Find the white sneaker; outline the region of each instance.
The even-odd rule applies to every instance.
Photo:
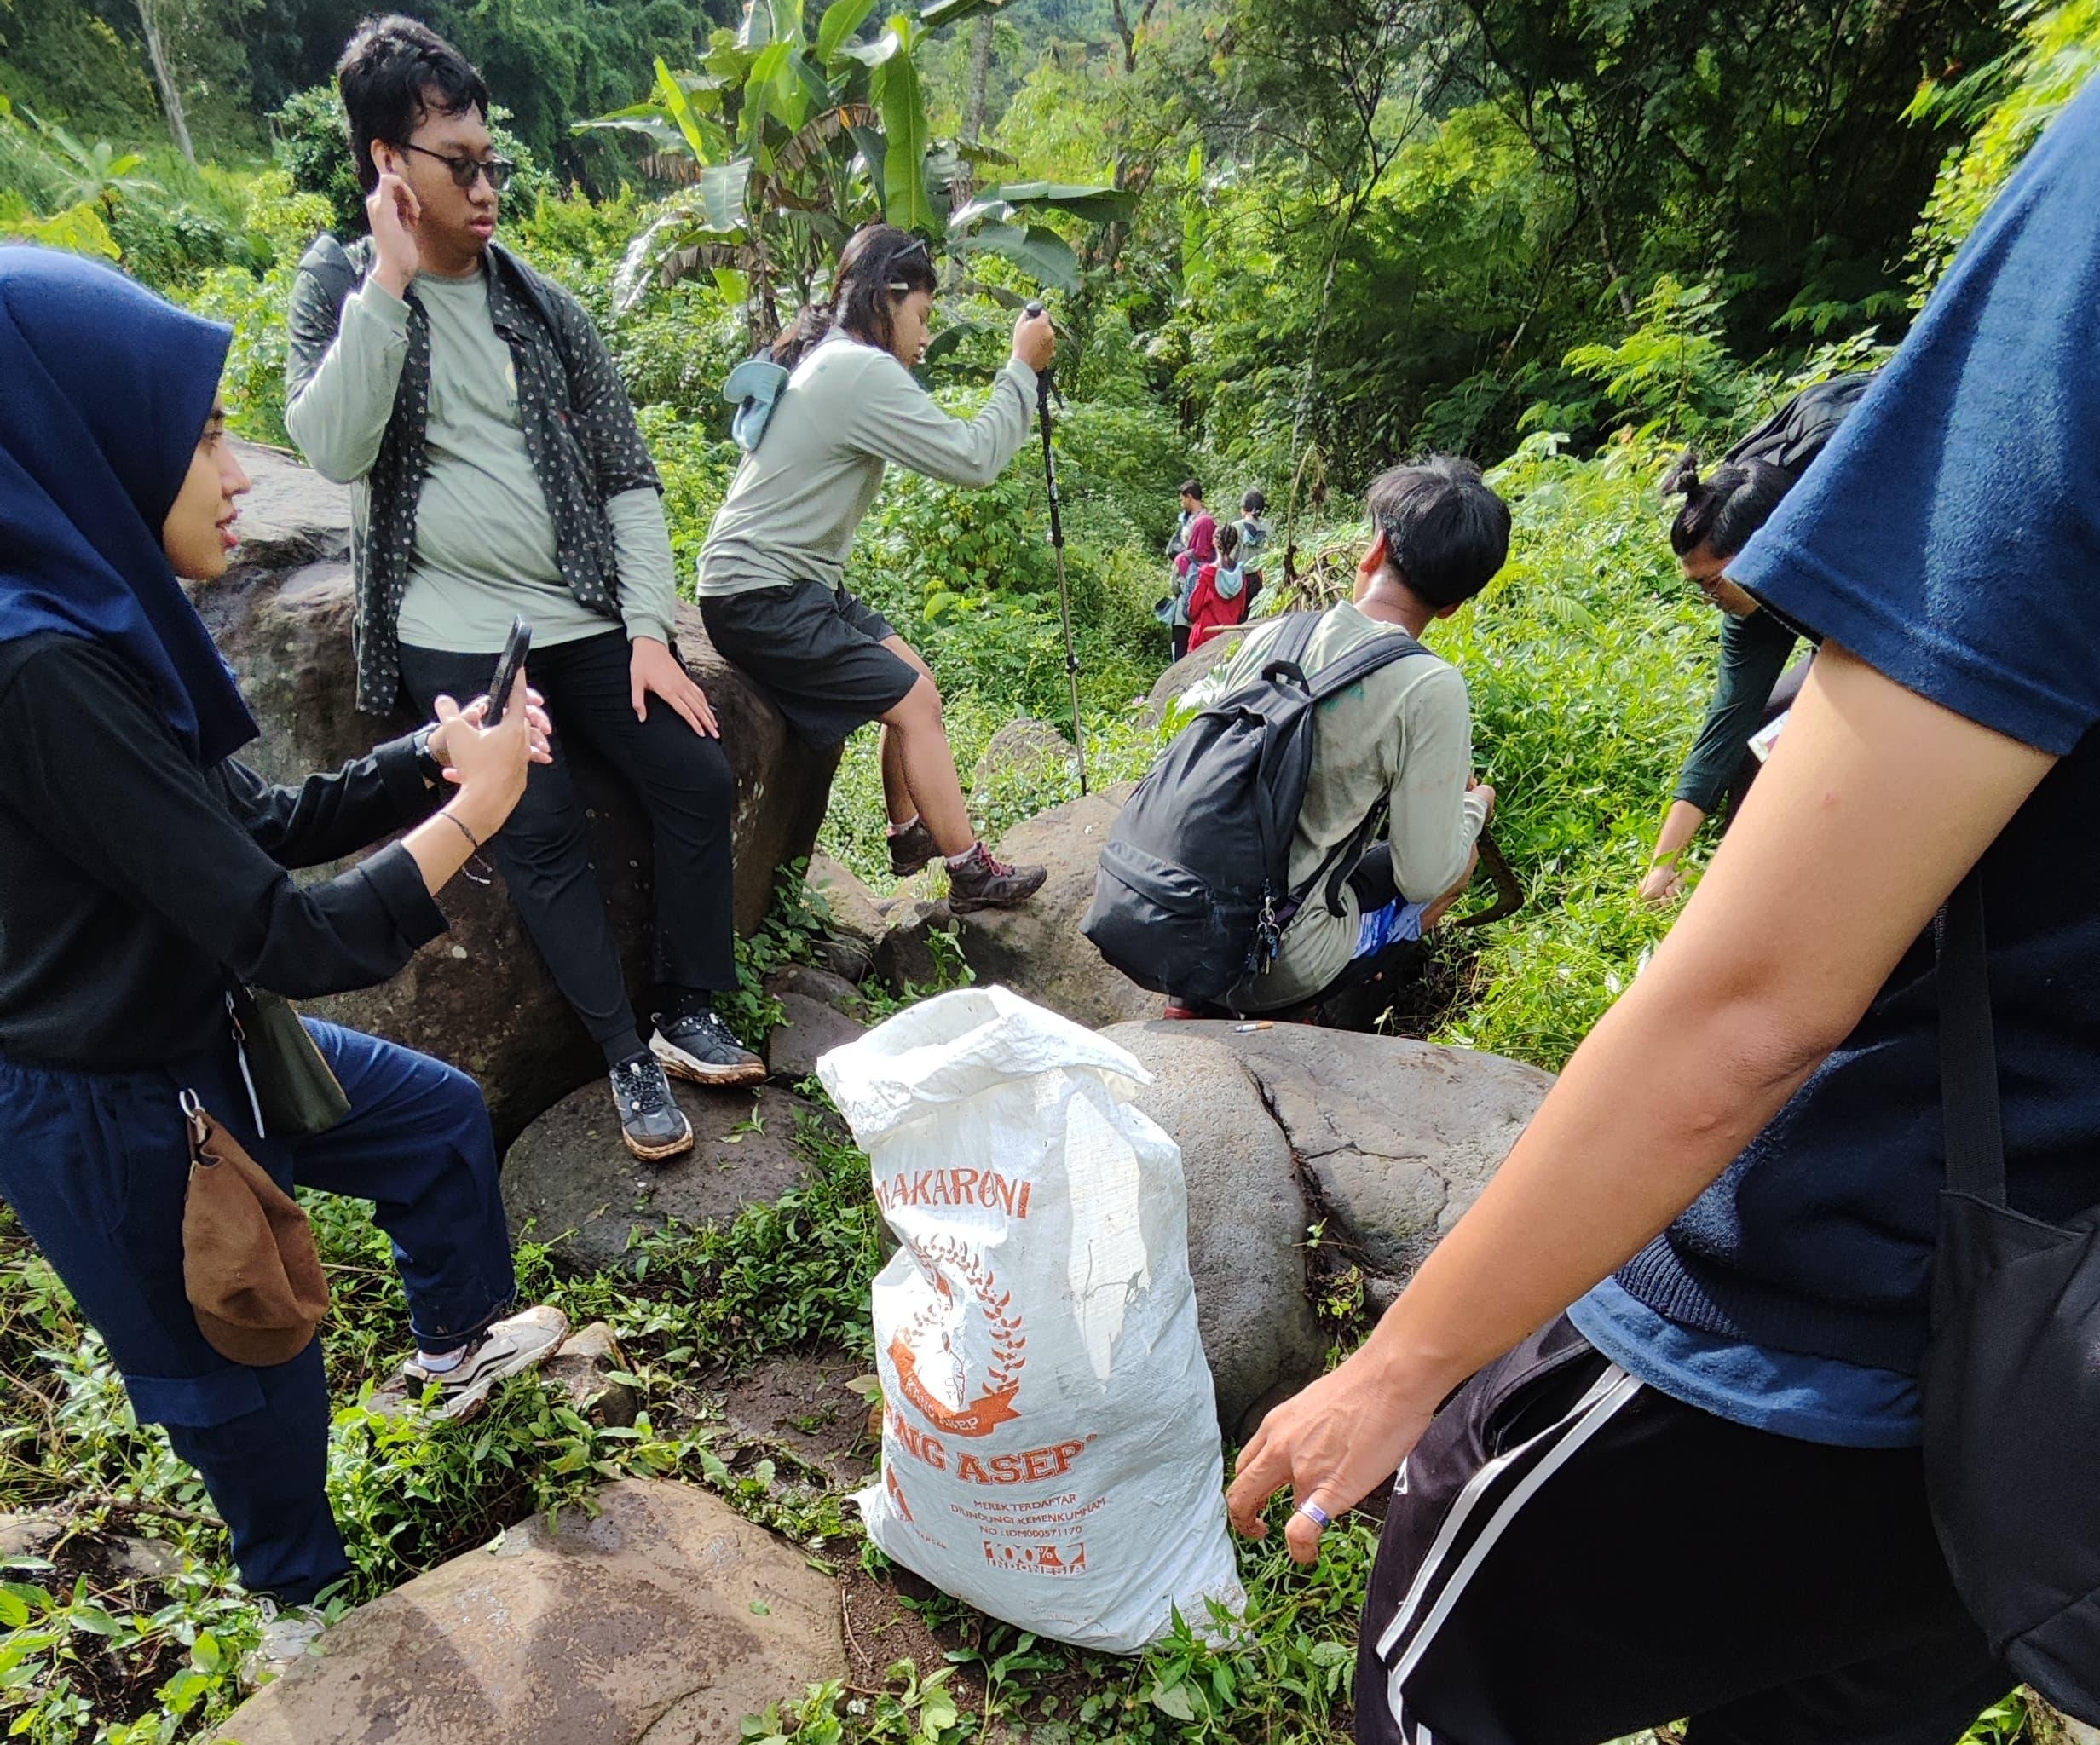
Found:
[[[250,1690],[287,1673],[310,1658],[320,1658],[323,1652],[317,1641],[327,1627],[324,1613],[318,1606],[299,1605],[281,1608],[267,1598],[261,1602],[265,1622],[260,1643],[243,1657],[239,1671],[243,1688]]]
[[[438,1399],[427,1408],[430,1415],[459,1420],[476,1414],[498,1382],[540,1366],[567,1339],[571,1327],[564,1313],[551,1305],[539,1304],[492,1324],[456,1368],[442,1372],[430,1371],[414,1356],[401,1365],[395,1379],[411,1402],[420,1399],[432,1383],[441,1390]]]

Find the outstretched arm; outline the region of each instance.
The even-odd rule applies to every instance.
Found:
[[[1908,691],[1841,649],[1826,644],[1805,683],[1789,728],[1685,913],[1644,973],[1584,1042],[1487,1189],[1426,1262],[1363,1348],[1335,1371],[1270,1414],[1243,1454],[1229,1505],[1240,1530],[1261,1536],[1262,1505],[1281,1486],[1337,1515],[1395,1470],[1449,1391],[1566,1307],[1641,1248],[1716,1178],[1855,1024],[1905,950],[2048,770],[2054,758]],[[1317,1554],[1318,1529],[1301,1513],[1288,1528],[1293,1556],[1308,1562]]]

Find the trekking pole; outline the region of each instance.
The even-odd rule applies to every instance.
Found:
[[[1038,411],[1049,506],[1050,541],[1054,551],[1067,672],[1070,690],[1076,752],[1081,794],[1084,798],[1088,792],[1083,729],[1081,720],[1080,663],[1076,654],[1066,572],[1059,500],[1052,440],[1051,397],[1054,389],[1053,371],[1047,368],[1038,373]],[[1038,300],[1027,303],[1025,313],[1031,320],[1044,314],[1044,305]]]

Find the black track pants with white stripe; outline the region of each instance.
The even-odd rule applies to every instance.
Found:
[[[1409,1460],[1392,1500],[1366,1604],[1356,1690],[1359,1745],[1589,1745],[1689,1717],[1692,1745],[1949,1745],[2013,1684],[1959,1605],[1932,1534],[1918,1451],[1834,1448],[1739,1426],[1646,1388],[1601,1355],[1562,1317],[1477,1376],[1445,1406]]]

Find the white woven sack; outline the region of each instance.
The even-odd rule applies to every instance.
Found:
[[[819,1061],[819,1075],[871,1159],[877,1198],[902,1247],[874,1282],[873,1312],[885,1410],[882,1474],[855,1499],[877,1546],[948,1592],[1034,1633],[1092,1649],[1134,1653],[1168,1630],[1175,1607],[1197,1628],[1210,1630],[1212,1601],[1244,1609],[1223,1512],[1221,1446],[1187,1261],[1186,1189],[1177,1144],[1127,1099],[1150,1075],[1124,1049],[995,986],[949,993],[919,1005]]]

